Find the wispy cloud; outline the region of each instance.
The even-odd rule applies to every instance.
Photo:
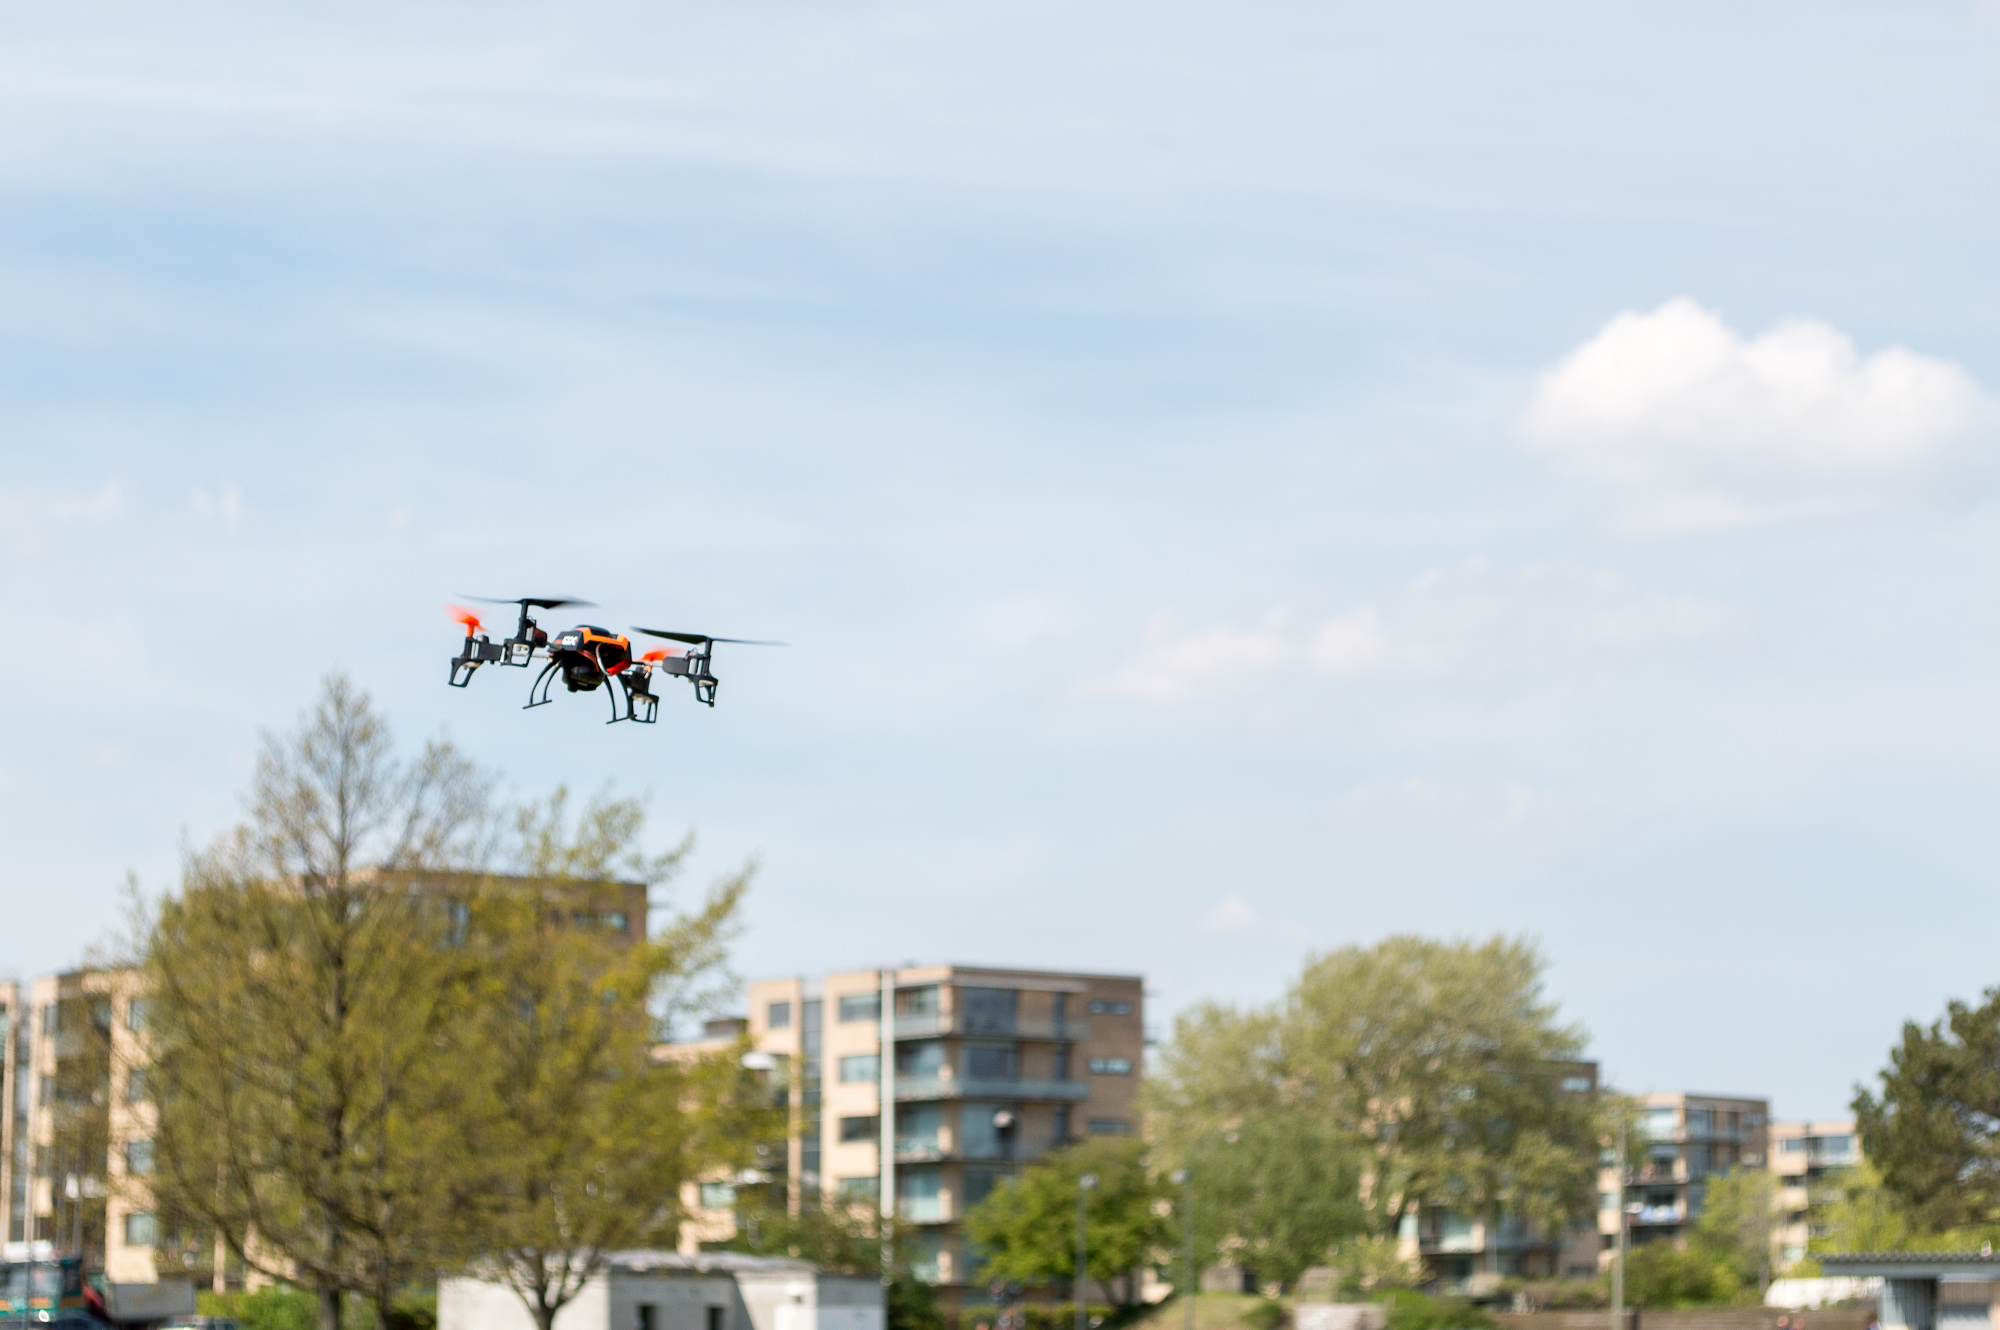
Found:
[[[1261,915],[1240,895],[1231,892],[1201,917],[1201,926],[1204,932],[1226,935],[1242,933],[1259,927],[1263,922]]]
[[[45,553],[61,531],[77,528],[102,528],[121,520],[129,510],[129,505],[118,485],[108,484],[99,490],[84,492],[0,491],[0,536],[8,550],[19,557]]]
[[[1289,612],[1274,609],[1256,626],[1213,625],[1186,629],[1170,618],[1156,619],[1124,662],[1078,681],[1079,693],[1156,704],[1184,703],[1199,697],[1236,693],[1284,675],[1316,676],[1336,680],[1432,677],[1694,640],[1710,636],[1733,621],[1731,610],[1698,597],[1642,592],[1611,572],[1555,565],[1501,571],[1475,559],[1427,572],[1378,604],[1362,605],[1314,624],[1293,626]]]
[[[1421,777],[1366,782],[1341,793],[1332,803],[1336,822],[1374,832],[1456,836],[1517,842],[1549,839],[1574,823],[1573,811],[1549,794],[1519,782],[1471,782]]]
[[[1623,312],[1541,377],[1520,426],[1526,441],[1561,465],[1624,492],[1627,525],[1649,529],[1711,527],[1866,508],[1963,492],[1967,478],[1988,468],[2000,422],[2000,406],[1958,364],[1896,347],[1863,358],[1850,337],[1826,323],[1794,318],[1749,339],[1692,300],[1680,297],[1651,312]]]

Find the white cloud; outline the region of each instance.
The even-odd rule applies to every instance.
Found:
[[[1517,842],[1543,840],[1561,832],[1575,820],[1568,809],[1546,794],[1519,783],[1478,784],[1417,777],[1368,783],[1346,790],[1333,801],[1335,821],[1371,831],[1424,835],[1468,836]]]
[[[1263,921],[1257,911],[1239,895],[1233,893],[1228,895],[1202,916],[1201,925],[1203,931],[1216,934],[1233,934],[1249,931],[1261,925]]]
[[[1851,338],[1822,321],[1791,319],[1748,339],[1689,298],[1678,298],[1649,313],[1623,312],[1541,377],[1520,426],[1526,441],[1564,466],[1627,492],[1627,522],[1652,529],[1731,525],[1805,514],[1847,511],[1962,492],[1968,479],[1985,468],[2000,420],[2000,407],[1959,365],[1896,347],[1862,358]]]
[[[1378,604],[1361,606],[1293,632],[1286,611],[1274,610],[1254,629],[1220,625],[1184,631],[1171,619],[1156,619],[1126,662],[1080,682],[1080,693],[1151,703],[1182,703],[1203,696],[1240,691],[1291,673],[1343,680],[1430,677],[1550,662],[1555,659],[1628,651],[1709,638],[1735,619],[1729,609],[1695,597],[1640,591],[1612,573],[1558,565],[1496,571],[1479,559],[1428,571]]]
[[[1170,617],[1157,618],[1148,628],[1137,651],[1127,661],[1099,679],[1085,681],[1083,692],[1156,703],[1185,702],[1203,693],[1234,692],[1293,663],[1298,650],[1281,632],[1285,617],[1282,611],[1273,611],[1262,628],[1242,629],[1222,625],[1183,633]]]
[[[205,523],[212,518],[219,519],[226,530],[234,531],[239,527],[242,511],[242,497],[240,489],[236,485],[224,484],[214,494],[201,490],[191,491],[191,503],[197,522]]]
[[[59,532],[72,527],[104,527],[120,520],[129,507],[117,485],[107,485],[98,491],[84,493],[0,492],[0,536],[11,551],[22,556],[44,552]]]

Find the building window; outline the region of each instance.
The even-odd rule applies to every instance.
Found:
[[[1593,1087],[1593,1082],[1586,1076],[1571,1076],[1563,1079],[1560,1087],[1565,1093],[1578,1094],[1588,1093]]]
[[[1018,1007],[1018,991],[1009,989],[966,987],[958,991],[961,1025],[967,1033],[1010,1034],[1015,1033]]]
[[[147,1176],[153,1174],[154,1164],[154,1151],[153,1142],[149,1140],[135,1140],[127,1143],[125,1149],[126,1173],[137,1176]]]
[[[150,1098],[148,1082],[148,1069],[143,1066],[135,1066],[128,1070],[126,1081],[125,1100],[129,1103],[147,1102]]]
[[[866,993],[841,995],[838,999],[837,1020],[842,1023],[880,1020],[880,992]]]
[[[913,1222],[943,1222],[947,1217],[941,1172],[935,1168],[903,1170],[897,1174],[898,1209],[902,1217]]]
[[[128,1030],[136,1032],[146,1029],[149,1004],[146,999],[134,997],[126,1005],[126,1023]]]
[[[1089,1059],[1089,1070],[1093,1075],[1131,1075],[1133,1065],[1130,1059],[1114,1057]]]
[[[1071,1059],[1071,1049],[1066,1045],[1059,1045],[1052,1051],[1052,1079],[1059,1081],[1066,1081],[1070,1079]]]
[[[839,1140],[844,1143],[871,1141],[876,1139],[880,1132],[880,1120],[878,1116],[848,1116],[839,1119]]]
[[[838,1080],[843,1083],[872,1083],[880,1078],[880,1058],[878,1053],[842,1056],[838,1061]]]
[[[895,1069],[898,1076],[925,1078],[937,1078],[944,1067],[944,1045],[942,1041],[926,1040],[922,1041],[900,1043],[895,1050]]]
[[[792,1005],[790,1001],[771,1002],[767,1006],[767,1028],[774,1030],[790,1028],[792,1023]]]
[[[932,1103],[909,1106],[902,1110],[896,1117],[896,1148],[899,1155],[937,1152],[941,1150],[942,1133],[944,1124],[944,1106]]]
[[[706,1308],[705,1330],[725,1330],[726,1320],[726,1308],[719,1305],[711,1305]]]
[[[935,984],[915,987],[897,989],[895,996],[895,1013],[900,1017],[935,1016],[939,1010],[939,990]]]
[[[1132,1005],[1129,1001],[1119,1000],[1093,999],[1088,1003],[1088,1010],[1093,1014],[1126,1016],[1132,1013]]]
[[[637,1304],[637,1325],[636,1330],[659,1330],[656,1305],[648,1303]]]
[[[733,1209],[736,1202],[735,1186],[726,1182],[704,1182],[699,1187],[700,1204],[702,1208],[713,1210]]]
[[[1790,1154],[1804,1153],[1806,1149],[1804,1138],[1792,1137],[1782,1139],[1779,1143],[1779,1149],[1781,1153]]]
[[[1015,1120],[1011,1110],[992,1104],[967,1103],[961,1106],[958,1136],[959,1152],[963,1157],[997,1159],[1006,1157],[1010,1154],[1007,1132]],[[1001,1125],[1002,1114],[1006,1114],[1007,1128]]]
[[[606,911],[601,916],[601,921],[604,927],[614,931],[623,932],[628,928],[628,915],[622,911]]]
[[[880,1178],[876,1175],[842,1177],[837,1181],[836,1188],[838,1196],[843,1200],[856,1201],[879,1197],[880,1189]]]
[[[1093,1118],[1089,1120],[1089,1133],[1096,1136],[1116,1136],[1131,1135],[1133,1126],[1127,1119]]]
[[[1009,1081],[1018,1079],[1018,1050],[1013,1044],[969,1044],[965,1046],[964,1067],[966,1076],[973,1080],[996,1080]]]
[[[995,1190],[1008,1175],[1008,1170],[1003,1167],[985,1166],[966,1166],[962,1171],[962,1182],[964,1190],[964,1207],[968,1209],[981,1203]]]
[[[154,1214],[147,1212],[136,1212],[125,1215],[123,1223],[123,1240],[126,1247],[151,1248],[156,1242],[156,1227]]]
[[[1054,1106],[1053,1115],[1053,1138],[1056,1143],[1068,1142],[1071,1138],[1071,1106],[1066,1103],[1060,1103]]]

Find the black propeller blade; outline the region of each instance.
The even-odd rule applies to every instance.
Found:
[[[738,639],[651,629],[635,626],[632,631],[652,637],[695,645],[706,643],[724,643],[754,645],[788,646],[783,641]]]
[[[460,598],[495,604],[515,604],[550,609],[566,606],[595,607],[595,603],[580,599],[570,598],[491,598],[471,596],[464,596]]]

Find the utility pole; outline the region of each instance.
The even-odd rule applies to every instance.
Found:
[[[896,969],[885,968],[880,971],[878,1024],[880,1049],[878,1061],[879,1195],[879,1213],[881,1231],[883,1279],[886,1285],[894,1276],[894,1219],[897,1207],[895,1165],[895,1003]]]
[[[1184,1330],[1195,1330],[1195,1307],[1196,1279],[1194,1267],[1191,1176],[1188,1169],[1182,1167],[1173,1173],[1172,1180],[1181,1187],[1181,1205],[1183,1224],[1183,1260],[1184,1280],[1182,1288],[1182,1300],[1184,1304]]]
[[[1076,1260],[1073,1293],[1075,1330],[1088,1330],[1086,1285],[1087,1281],[1087,1216],[1086,1203],[1088,1194],[1097,1184],[1096,1175],[1087,1173],[1079,1179],[1076,1224]]]
[[[1611,1314],[1611,1330],[1625,1330],[1624,1287],[1627,1223],[1625,1203],[1627,1160],[1627,1124],[1625,1115],[1620,1112],[1615,1161],[1617,1183],[1616,1204],[1617,1230],[1612,1273]]]

